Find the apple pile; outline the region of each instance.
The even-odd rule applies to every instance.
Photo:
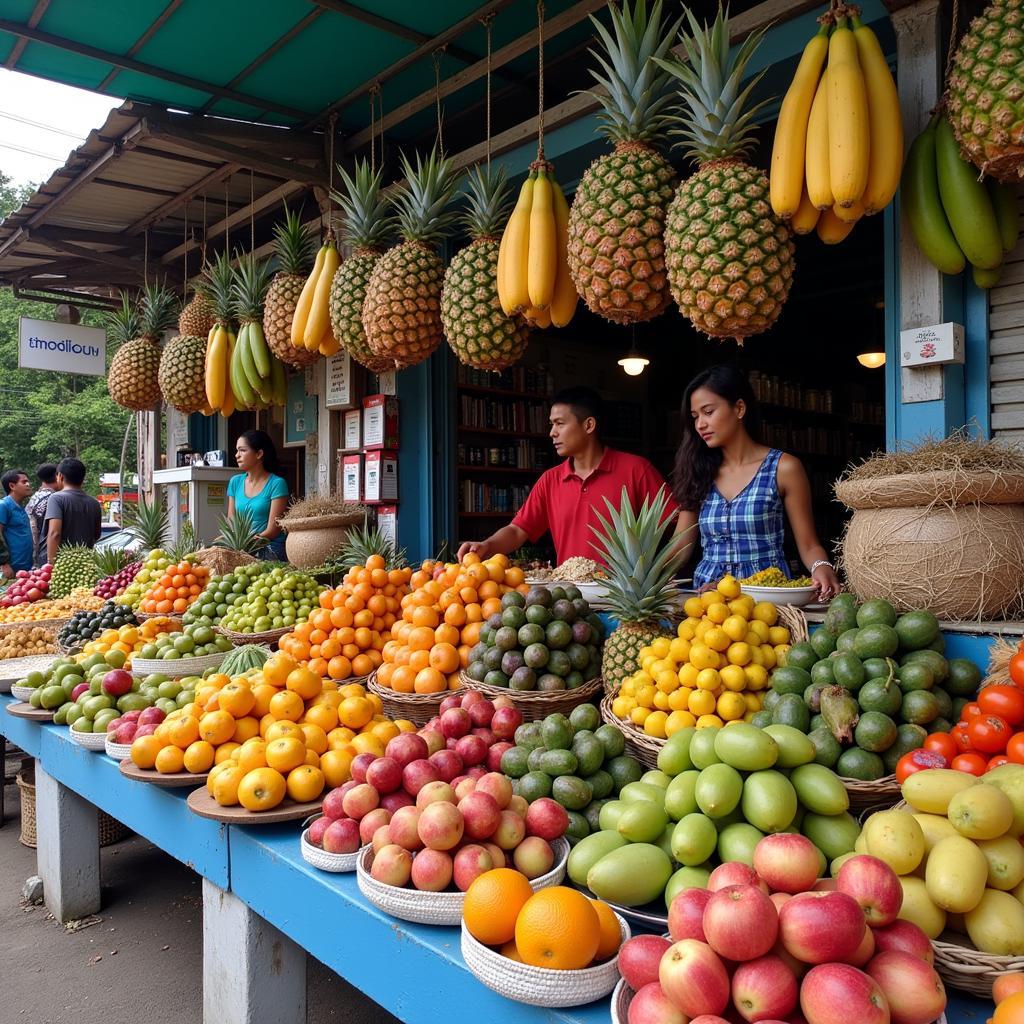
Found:
[[[108,742],[126,745],[130,745],[137,737],[149,735],[155,732],[157,727],[166,717],[166,712],[158,707],[152,706],[139,710],[131,710],[116,718],[109,720],[106,727]]]
[[[431,756],[442,748],[455,752],[462,763],[450,778],[445,778],[445,769],[438,775],[439,779],[450,782],[468,768],[485,764],[490,772],[500,772],[502,755],[513,746],[516,731],[523,722],[522,714],[507,697],[500,696],[491,701],[477,691],[469,690],[449,695],[441,702],[438,713],[418,733],[427,741]],[[454,758],[441,759],[440,764],[456,765]]]
[[[142,561],[133,561],[114,574],[101,579],[95,586],[93,593],[97,596],[109,599],[117,596],[125,591],[139,573],[143,565]]]
[[[713,871],[707,888],[689,888],[675,897],[669,911],[669,939],[642,935],[625,942],[618,959],[621,973],[635,993],[628,1010],[628,1024],[729,1024],[729,1020],[782,1024],[932,1024],[945,1010],[944,985],[934,969],[931,941],[917,925],[897,918],[903,901],[899,878],[885,862],[865,854],[848,857],[833,878],[818,881],[819,856],[812,842],[801,835],[779,833],[761,839],[754,851],[754,867],[738,862],[724,863]]]
[[[14,579],[0,598],[0,607],[10,607],[33,602],[46,598],[49,591],[52,567],[48,562],[40,568],[29,570],[17,570]]]

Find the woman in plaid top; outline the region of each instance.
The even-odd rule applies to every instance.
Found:
[[[828,600],[840,590],[839,579],[814,529],[809,482],[801,462],[793,456],[760,444],[750,421],[755,418],[754,396],[746,378],[736,367],[720,365],[705,369],[688,384],[683,401],[683,439],[677,453],[672,485],[680,510],[677,535],[699,525],[703,558],[694,573],[694,586],[704,589],[727,573],[741,579],[773,566],[788,572],[784,554],[784,528],[788,517],[800,555],[809,570],[820,599]],[[692,551],[695,540],[686,545]]]

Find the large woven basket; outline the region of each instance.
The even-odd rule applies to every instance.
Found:
[[[241,633],[230,630],[222,626],[216,626],[217,631],[228,638],[234,645],[239,646],[247,644],[264,644],[269,645],[274,643],[293,630],[294,626],[284,627],[259,633]]]
[[[849,797],[850,803],[850,811],[855,814],[869,810],[878,810],[891,808],[901,800],[901,788],[894,775],[887,775],[880,779],[871,781],[865,781],[839,776]]]
[[[32,769],[23,769],[16,777],[16,782],[20,792],[21,812],[21,829],[19,840],[24,846],[35,849],[37,842],[34,773]],[[100,810],[98,814],[99,836],[99,844],[102,848],[118,842],[131,835],[131,831],[122,823]]]
[[[630,722],[618,718],[611,709],[615,694],[606,694],[601,701],[599,707],[603,722],[613,725],[621,731],[625,739],[625,751],[634,757],[646,767],[651,769],[656,768],[658,755],[665,744],[666,740],[649,736]]]
[[[520,712],[526,722],[542,719],[553,713],[567,714],[578,705],[591,702],[603,692],[603,680],[599,676],[573,689],[554,691],[525,691],[490,685],[470,678],[466,672],[460,672],[460,677],[463,687],[478,691],[490,699],[500,696],[507,697]]]
[[[11,695],[20,701],[26,702],[30,701],[31,696],[35,689],[34,687],[20,686],[16,684],[12,684],[10,691]]]
[[[777,605],[779,624],[789,629],[791,636],[791,643],[794,645],[801,642],[806,642],[809,638],[808,620],[801,608],[791,605]]]
[[[365,686],[381,700],[384,712],[389,718],[408,720],[421,727],[439,713],[441,703],[453,691],[449,690],[429,694],[399,693],[387,687],[382,686],[376,682],[376,671],[367,676]]]
[[[286,534],[285,547],[288,561],[301,570],[321,565],[332,556],[338,553],[344,545],[351,527],[362,520],[361,516],[355,519],[348,515],[337,514],[318,517],[308,517],[279,521]]]
[[[152,674],[160,674],[173,678],[183,678],[189,676],[201,676],[205,670],[218,668],[230,652],[219,652],[215,654],[192,658],[167,660],[159,659],[142,659],[134,656],[131,661],[131,671],[133,675],[142,677]]]
[[[979,952],[970,944],[966,936],[956,936],[960,941],[950,941],[956,934],[946,931],[940,939],[933,940],[934,964],[936,970],[947,985],[988,1001],[992,998],[992,986],[996,979],[1003,975],[1024,971],[1024,957],[1001,956]]]
[[[607,997],[619,981],[618,956],[598,965],[579,970],[556,970],[530,966],[504,956],[473,938],[463,922],[461,932],[461,951],[467,967],[482,983],[504,997],[531,1005],[549,1008],[579,1006]],[[628,923],[617,914],[623,943],[630,938],[631,932]]]
[[[411,922],[436,925],[457,926],[461,923],[465,892],[427,892],[384,884],[372,878],[370,871],[373,855],[372,845],[363,848],[359,853],[356,869],[358,887],[367,900],[389,915]],[[558,839],[551,844],[556,859],[551,871],[530,881],[531,888],[535,891],[560,884],[564,877],[570,844],[564,839]]]

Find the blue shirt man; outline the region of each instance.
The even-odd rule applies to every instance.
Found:
[[[32,488],[28,476],[21,470],[8,470],[0,479],[5,495],[0,504],[0,533],[8,551],[8,561],[0,567],[3,575],[10,578],[19,570],[31,570],[33,566],[33,544],[30,520],[23,506],[31,494]]]

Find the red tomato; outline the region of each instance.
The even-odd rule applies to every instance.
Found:
[[[958,749],[962,753],[967,752],[974,749],[968,733],[968,722],[963,720],[954,726],[950,733]]]
[[[983,775],[988,770],[988,763],[985,757],[979,754],[971,752],[958,755],[950,765],[953,769],[977,776]]]
[[[961,713],[961,721],[967,721],[982,714],[983,713],[980,706],[977,702],[971,702],[964,706]]]
[[[948,733],[933,733],[924,740],[923,749],[941,754],[947,762],[951,762],[960,751],[954,738]]]
[[[1010,658],[1008,669],[1009,675],[1012,681],[1019,686],[1024,686],[1024,645]]]
[[[1009,761],[1018,764],[1024,764],[1024,732],[1019,732],[1010,738],[1007,744],[1006,753]]]
[[[901,784],[910,775],[922,770],[934,768],[949,768],[949,763],[941,753],[927,750],[922,748],[908,753],[902,756],[897,763],[895,770],[896,780]]]
[[[1012,726],[1017,725],[1024,721],[1024,691],[1015,686],[1003,684],[985,686],[978,694],[977,703],[985,714],[999,716]]]
[[[1003,764],[1009,763],[1009,760],[1007,756],[1003,754],[998,754],[989,759],[987,766],[987,770],[993,769]]]
[[[979,752],[989,755],[1004,752],[1009,739],[1012,735],[1012,731],[1006,721],[997,715],[980,715],[971,719],[967,727],[967,732],[973,748]]]

